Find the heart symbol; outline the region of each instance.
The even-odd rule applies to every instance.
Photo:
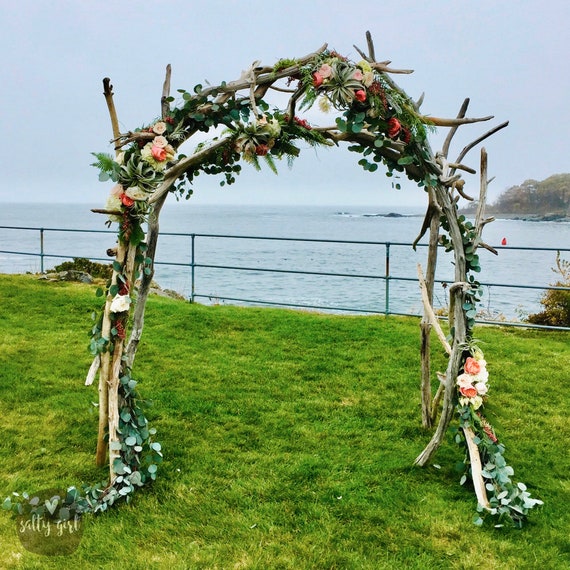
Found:
[[[53,515],[57,507],[59,501],[59,497],[55,496],[56,497],[53,497],[51,502],[48,500],[45,501],[45,506],[50,514]]]

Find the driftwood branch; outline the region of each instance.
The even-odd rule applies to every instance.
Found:
[[[171,66],[169,63],[166,68],[165,78],[163,86],[161,101],[161,115],[163,119],[168,118],[170,110],[170,105],[168,99],[170,96],[171,74]]]
[[[500,130],[508,126],[509,122],[510,121],[506,121],[488,131],[464,147],[460,153],[455,161],[457,163],[461,163],[463,159],[469,151],[477,145],[491,136]]]
[[[376,63],[378,62],[370,64],[372,68],[380,72],[394,74],[410,74],[414,72],[414,70],[408,69],[397,69],[391,68],[386,65],[382,63]]]
[[[373,40],[370,31],[366,31],[366,35],[365,33],[367,43],[368,51],[369,56],[371,61],[375,61],[376,60],[375,51]]]
[[[465,165],[458,163],[451,163],[451,162],[447,164],[451,170],[461,170],[467,172],[471,174],[475,174],[476,170],[466,165]]]
[[[445,375],[445,383],[443,397],[443,403],[439,420],[435,431],[430,441],[416,459],[415,464],[424,467],[431,459],[443,441],[454,412],[455,379],[456,379],[463,361],[463,347],[467,339],[467,320],[463,306],[463,298],[464,294],[462,288],[455,288],[450,294],[450,311],[449,318],[451,331],[451,324],[453,320],[453,338],[451,350]],[[453,243],[458,245],[453,249],[456,282],[462,282],[466,275],[466,261],[465,252],[462,246],[462,232],[456,214],[455,206],[446,187],[439,185],[433,188],[435,197],[449,223],[449,233]]]
[[[493,217],[488,218],[484,218],[485,212],[487,192],[489,181],[487,177],[488,175],[488,156],[485,148],[481,148],[480,178],[480,193],[475,218],[475,226],[477,234],[476,246],[486,249],[495,255],[499,255],[496,249],[482,241],[481,237],[485,225],[495,220]]]
[[[449,156],[449,150],[452,140],[458,129],[459,125],[455,125],[449,131],[445,140],[441,151],[444,156],[447,157]],[[457,115],[457,119],[462,119],[465,117],[470,100],[466,98],[463,103]]]
[[[420,108],[423,103],[425,95],[426,94],[422,92],[422,93],[416,102],[414,102],[414,106],[417,112]]]
[[[420,358],[421,362],[421,392],[422,414],[422,425],[426,428],[431,428],[435,420],[431,391],[431,337],[432,323],[425,310],[420,324],[421,338]],[[430,232],[428,246],[428,253],[426,265],[425,286],[425,295],[428,306],[432,307],[433,303],[435,275],[437,263],[440,221],[440,210],[436,201],[433,188],[428,187],[429,203],[424,223],[423,233],[429,228]],[[422,237],[421,231],[417,241]]]
[[[481,237],[483,227],[482,222],[484,217],[488,183],[487,184],[488,168],[488,156],[485,148],[481,148],[480,155],[481,159],[480,166],[480,193],[475,218],[475,226],[478,236]]]
[[[471,467],[471,475],[476,496],[480,505],[490,511],[490,505],[487,496],[484,481],[482,475],[482,466],[479,449],[477,445],[474,441],[475,435],[473,431],[470,427],[463,427],[464,432],[469,454]]]
[[[113,87],[110,83],[110,78],[104,78],[103,80],[104,92],[103,92],[107,105],[110,117],[112,128],[113,135],[114,139],[120,138],[119,124],[116,109],[114,104],[113,93]]]
[[[432,426],[435,422],[437,416],[439,405],[444,394],[446,380],[445,375],[440,375],[438,372],[438,378],[440,382],[437,389],[432,401],[431,405],[431,409],[430,422]]]
[[[137,294],[137,302],[133,314],[133,322],[129,339],[125,352],[126,358],[126,367],[132,368],[144,326],[144,319],[146,303],[150,290],[154,273],[154,262],[159,234],[159,216],[167,196],[166,192],[154,205],[149,215],[146,242],[147,247],[146,256],[152,260],[149,274],[143,272]]]
[[[426,283],[420,263],[418,264],[417,269],[424,310],[428,320],[434,329],[445,351],[450,355],[452,351],[445,335],[434,312],[429,299]]]
[[[297,60],[296,64],[274,73],[273,68],[267,68],[269,72],[257,76],[256,81],[257,85],[273,84],[276,80],[296,75],[302,66],[309,62],[315,57],[327,49],[327,44],[325,44],[316,51]],[[215,86],[202,91],[201,95],[205,96],[214,91],[226,94],[231,93],[245,89],[249,89],[250,85],[249,80],[240,79],[230,82],[225,85]]]
[[[159,201],[163,195],[167,193],[177,178],[194,166],[201,163],[211,154],[228,143],[232,137],[225,137],[211,144],[202,150],[181,160],[165,172],[165,179],[157,188],[153,194],[149,199],[149,203],[153,204]]]
[[[415,250],[419,242],[423,237],[432,224],[432,220],[436,217],[439,222],[439,218],[441,214],[441,210],[435,201],[432,196],[433,192],[429,190],[430,195],[427,209],[422,226],[418,235],[412,244],[412,248]],[[439,229],[439,223],[438,226]]]
[[[494,116],[490,116],[477,118],[445,118],[420,115],[419,117],[422,122],[436,126],[447,127],[455,127],[467,124],[482,122],[490,120],[494,118]],[[455,161],[460,163],[460,160]]]

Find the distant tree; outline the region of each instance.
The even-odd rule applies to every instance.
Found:
[[[490,211],[497,213],[530,214],[551,214],[567,215],[570,210],[570,174],[556,174],[540,182],[533,179],[527,180],[520,185],[511,187],[498,197],[494,204],[490,206]]]
[[[510,187],[499,196],[496,201],[487,207],[487,212],[497,214],[542,215],[552,214],[563,216],[570,216],[570,174],[555,174],[542,181],[528,179],[521,184]],[[460,211],[466,214],[474,214],[477,208],[477,202],[471,202]]]

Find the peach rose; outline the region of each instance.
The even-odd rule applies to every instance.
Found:
[[[352,77],[354,80],[361,81],[363,80],[363,74],[361,70],[360,69],[356,69],[353,74]]]
[[[478,361],[471,357],[468,357],[465,362],[464,366],[464,370],[467,374],[476,375],[480,373],[482,367]]]
[[[470,385],[465,387],[460,387],[460,393],[464,396],[468,398],[472,398],[478,395],[478,391],[477,390],[474,386]]]
[[[152,157],[156,160],[162,163],[165,159],[166,161],[167,153],[165,149],[165,148],[160,147],[153,144],[151,151]]]

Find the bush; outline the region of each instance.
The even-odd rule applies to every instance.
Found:
[[[570,326],[570,291],[558,290],[547,290],[543,295],[540,301],[544,308],[544,311],[535,314],[529,315],[528,320],[530,323],[554,326]],[[561,277],[552,285],[556,287],[570,287],[570,261],[562,259],[558,250],[556,258],[556,267],[551,270]]]
[[[112,264],[105,264],[94,262],[84,258],[73,258],[73,261],[67,261],[54,267],[53,271],[58,272],[75,270],[87,273],[94,278],[110,279],[112,275]]]

